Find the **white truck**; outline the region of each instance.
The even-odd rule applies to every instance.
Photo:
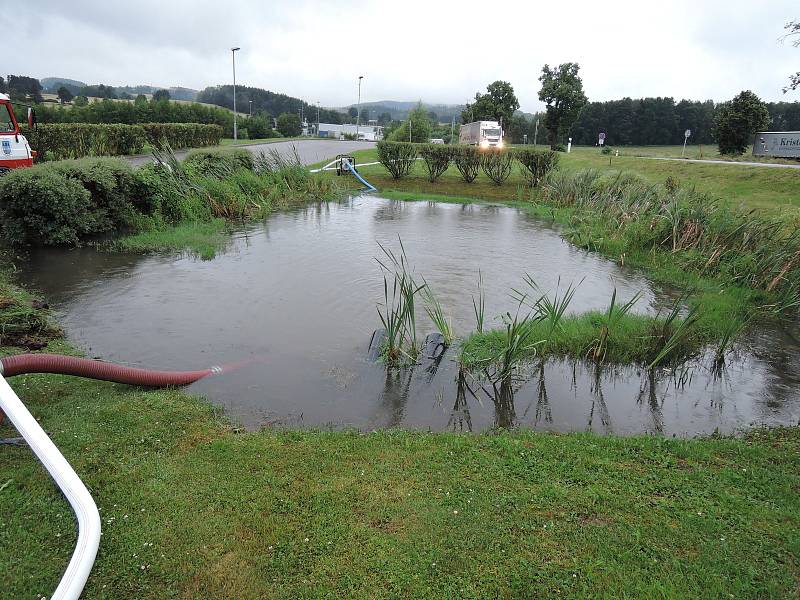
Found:
[[[503,148],[503,132],[500,124],[496,121],[477,121],[461,125],[459,139],[459,144],[476,145],[482,148],[496,147]]]

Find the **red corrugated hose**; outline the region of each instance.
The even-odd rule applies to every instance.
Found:
[[[196,371],[161,371],[127,367],[97,360],[50,354],[25,354],[21,355],[9,356],[0,359],[0,375],[7,377],[29,373],[49,373],[69,375],[146,387],[162,387],[187,385],[207,376],[221,374],[226,368],[218,366]]]

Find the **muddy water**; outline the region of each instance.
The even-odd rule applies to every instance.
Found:
[[[622,302],[642,291],[636,310],[651,313],[670,302],[669,293],[652,285],[641,274],[566,244],[555,230],[511,207],[396,202],[374,197],[358,197],[340,204],[319,204],[295,212],[279,214],[234,236],[226,251],[210,262],[179,256],[135,256],[82,250],[37,252],[21,265],[24,279],[43,292],[58,313],[69,337],[90,355],[135,366],[180,369],[250,361],[234,373],[197,382],[189,389],[223,405],[233,419],[252,429],[262,426],[383,428],[396,426],[438,430],[480,430],[496,426],[568,431],[585,430],[620,433],[657,432],[680,435],[734,431],[756,424],[796,424],[800,416],[800,352],[795,338],[783,331],[761,332],[747,342],[747,351],[732,361],[721,378],[712,376],[701,359],[686,372],[654,381],[635,369],[600,370],[560,360],[531,368],[528,381],[510,398],[498,403],[471,382],[458,386],[452,357],[446,355],[439,365],[423,364],[415,369],[389,373],[366,359],[366,346],[379,321],[375,305],[383,299],[383,280],[375,258],[381,255],[377,242],[398,251],[398,235],[417,273],[425,277],[452,318],[457,333],[466,334],[475,326],[471,296],[481,270],[487,297],[487,318],[514,308],[510,288],[520,287],[527,272],[546,290],[581,281],[570,311],[606,308],[615,287]],[[433,329],[422,317],[422,335]]]

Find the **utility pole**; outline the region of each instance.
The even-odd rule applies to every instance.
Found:
[[[539,122],[539,121],[538,117],[535,124],[534,141],[533,143],[535,147],[537,145],[537,141]]]
[[[249,100],[249,115],[252,120],[252,100]]]
[[[358,106],[357,111],[356,134],[356,141],[360,140],[359,139],[360,111],[361,91],[361,82],[364,77],[362,74],[358,79]]]
[[[235,142],[238,138],[237,133],[237,124],[236,101],[236,81],[235,58],[235,52],[240,50],[239,46],[231,48],[232,54],[233,76],[233,111],[234,115],[233,132],[233,138]]]
[[[451,129],[450,144],[453,144],[454,130],[454,126],[455,118],[456,117],[452,116],[451,121]]]
[[[321,136],[320,135],[320,103],[321,102],[317,101],[317,137]]]

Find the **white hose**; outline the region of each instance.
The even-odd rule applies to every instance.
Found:
[[[101,527],[99,513],[94,501],[83,483],[67,461],[17,396],[17,395],[0,374],[0,408],[7,416],[52,477],[71,505],[76,515],[78,523],[78,537],[75,550],[58,586],[50,600],[78,600],[87,580],[95,559],[99,544]]]

